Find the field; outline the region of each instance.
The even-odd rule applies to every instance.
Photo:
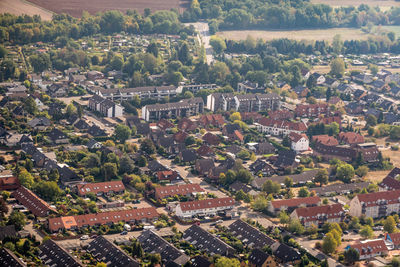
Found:
[[[36,15],[40,15],[43,21],[44,20],[51,20],[52,16],[52,12],[28,2],[27,2],[23,0],[0,0],[0,13],[8,13],[16,15],[19,15],[26,14],[31,16]]]
[[[224,38],[228,39],[237,40],[242,40],[246,39],[249,35],[256,39],[260,38],[266,41],[275,39],[286,38],[296,40],[321,40],[332,41],[333,37],[337,34],[341,35],[342,40],[363,39],[367,39],[369,35],[363,32],[359,29],[351,28],[333,28],[329,29],[324,29],[302,30],[297,30],[281,31],[277,30],[271,31],[246,30],[242,31],[226,31],[218,32],[217,34]]]
[[[42,7],[43,7],[56,13],[66,13],[79,18],[84,10],[92,14],[109,10],[117,10],[124,11],[136,9],[142,14],[145,8],[149,8],[153,11],[160,10],[169,10],[173,7],[181,12],[186,8],[189,3],[189,0],[116,0],[110,1],[112,0],[71,0],[67,1],[63,0],[30,0],[28,1]]]

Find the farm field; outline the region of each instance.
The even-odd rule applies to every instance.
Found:
[[[8,13],[16,15],[20,15],[24,14],[32,16],[35,15],[40,15],[43,21],[44,20],[51,20],[53,13],[50,11],[23,0],[0,0],[0,13]]]
[[[116,0],[112,1],[108,0],[85,0],[87,1],[75,0],[66,1],[60,0],[28,0],[32,3],[50,10],[56,13],[66,13],[75,17],[80,17],[83,10],[87,11],[92,14],[109,10],[117,10],[124,11],[137,9],[142,14],[145,8],[149,8],[153,11],[160,10],[169,10],[173,8],[183,12],[186,7],[189,3],[189,0]]]
[[[353,28],[331,28],[329,29],[323,29],[301,30],[288,30],[282,31],[278,30],[270,31],[248,30],[238,31],[226,31],[218,32],[217,35],[227,39],[238,40],[242,40],[246,39],[249,35],[256,39],[260,38],[266,41],[275,39],[286,38],[296,40],[320,40],[331,41],[335,35],[340,34],[342,39],[342,40],[361,39],[367,39],[369,35],[363,32],[359,29]]]

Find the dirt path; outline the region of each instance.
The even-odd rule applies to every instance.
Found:
[[[43,20],[47,21],[52,19],[52,17],[53,13],[50,11],[23,0],[0,0],[0,13],[8,13],[16,15],[20,15],[25,14],[31,16],[36,15],[40,15],[42,20]]]

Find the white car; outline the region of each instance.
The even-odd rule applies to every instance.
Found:
[[[84,235],[80,237],[80,240],[88,240],[89,238],[89,236],[88,235]]]

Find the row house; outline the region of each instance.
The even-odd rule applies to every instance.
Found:
[[[108,117],[120,117],[123,115],[123,111],[124,109],[121,105],[117,104],[112,101],[108,99],[106,99],[98,95],[93,95],[89,100],[89,109],[100,112],[103,116]]]
[[[274,93],[264,94],[245,94],[239,95],[227,94],[215,93],[207,96],[207,108],[212,111],[219,111],[217,110],[228,111],[233,110],[241,112],[256,112],[270,110],[279,110],[281,105],[280,96]]]
[[[295,111],[295,115],[298,117],[318,117],[321,115],[327,115],[329,111],[329,107],[328,104],[324,103],[319,103],[317,104],[311,104],[307,105],[301,104],[297,105]]]
[[[367,217],[378,218],[387,216],[393,213],[400,213],[400,190],[393,190],[391,191],[383,191],[366,194],[360,194],[356,196],[351,200],[350,205],[350,215],[358,217],[364,215]]]
[[[40,198],[30,190],[24,187],[25,186],[20,186],[17,190],[12,193],[12,196],[21,204],[25,207],[34,215],[38,217],[45,217],[49,215],[51,214],[49,213],[56,213],[56,209],[52,207],[46,202]]]
[[[278,266],[272,256],[265,252],[259,249],[255,249],[251,251],[251,253],[248,258],[248,266],[251,267],[274,267]]]
[[[225,124],[225,120],[223,116],[220,114],[205,114],[200,117],[198,121],[201,126],[208,127],[212,126],[215,127],[221,127]]]
[[[288,213],[291,213],[295,208],[300,207],[308,207],[317,206],[320,204],[321,200],[318,196],[312,196],[314,197],[297,198],[281,200],[278,200],[270,201],[268,205],[268,211],[275,215],[282,211],[288,211]]]
[[[137,96],[141,99],[155,99],[159,100],[167,97],[171,98],[177,96],[178,92],[176,86],[161,86],[157,87],[153,86],[149,86],[147,87],[124,88],[106,89],[98,89],[95,93],[106,99],[114,101],[116,100],[120,101],[127,100],[131,100]]]
[[[237,90],[238,92],[251,93],[261,93],[265,92],[266,88],[262,86],[259,86],[258,83],[254,83],[246,80],[247,81],[241,82],[240,81],[237,85]]]
[[[83,184],[77,184],[76,188],[78,195],[83,197],[87,195],[89,193],[93,193],[98,196],[103,195],[117,194],[121,194],[125,192],[125,187],[122,181],[110,181],[108,182],[91,183]]]
[[[298,208],[293,211],[290,216],[293,219],[298,219],[305,227],[309,227],[313,225],[318,227],[322,226],[325,222],[332,223],[340,223],[345,218],[345,213],[343,209],[341,204],[331,204],[333,205],[316,206],[310,207]]]
[[[214,90],[218,88],[219,87],[215,84],[191,84],[187,85],[183,85],[178,88],[178,91],[182,92],[186,91],[190,91],[194,93],[196,93],[201,90]]]
[[[104,79],[104,74],[101,72],[93,70],[87,72],[87,79],[91,81],[100,80],[100,79]]]
[[[379,191],[400,190],[400,181],[396,179],[389,176],[386,176],[379,185]]]
[[[325,186],[321,187],[318,187],[310,189],[310,191],[314,191],[317,196],[331,196],[332,194],[339,195],[343,195],[351,193],[357,191],[355,190],[360,190],[364,188],[367,189],[370,184],[370,182],[360,182],[358,183],[354,183],[346,184],[338,183]]]
[[[159,217],[157,210],[153,207],[148,208],[134,209],[127,210],[113,211],[79,215],[58,217],[48,219],[48,227],[51,232],[56,232],[62,230],[71,230],[89,226],[98,226],[108,224],[108,225],[113,224],[120,222],[132,223],[152,221]]]
[[[190,196],[195,195],[199,193],[205,193],[204,189],[201,188],[199,184],[186,184],[182,185],[178,185],[160,186],[155,188],[155,198],[158,200],[165,199],[163,198],[171,197],[176,195],[181,196]]]
[[[361,144],[365,142],[364,137],[361,135],[357,133],[353,132],[340,132],[338,136],[339,141],[342,143],[348,144],[350,145],[357,144]]]
[[[201,97],[196,97],[194,98],[181,100],[181,101],[173,103],[159,104],[147,105],[142,108],[142,118],[147,121],[154,120],[159,120],[162,118],[168,118],[187,117],[194,116],[200,114],[204,112],[204,103]]]
[[[390,244],[389,246],[394,249],[399,249],[400,247],[400,233],[398,232],[396,233],[386,233],[384,239],[384,240]]]
[[[242,241],[242,243],[249,247],[262,249],[266,246],[270,246],[276,242],[276,241],[263,233],[254,227],[240,219],[239,219],[234,222],[228,226],[228,231],[232,233],[236,238]]]
[[[313,136],[312,137],[312,142],[316,144],[318,143],[323,145],[326,146],[335,146],[339,145],[339,143],[337,139],[335,137],[327,135],[315,135]]]
[[[362,241],[358,243],[348,246],[347,249],[352,248],[358,251],[360,260],[364,260],[380,256],[388,255],[388,249],[384,241],[384,240],[379,239],[381,240]]]
[[[205,215],[203,216],[211,215],[215,215],[219,212],[229,210],[234,207],[235,203],[234,199],[230,197],[223,198],[207,199],[187,202],[181,202],[177,205],[175,209],[175,213],[178,217],[185,218],[191,218],[195,215]]]
[[[16,255],[10,250],[4,247],[2,248],[0,248],[0,266],[6,266],[21,267],[25,267],[27,266],[25,262],[24,262]]]
[[[259,120],[259,122],[254,124],[257,126],[257,130],[261,132],[277,136],[287,135],[293,132],[299,134],[305,133],[307,129],[306,123],[302,122],[295,122],[280,120],[275,120],[267,118],[263,118]]]
[[[58,245],[58,244],[50,238],[42,243],[39,247],[39,254],[38,256],[45,266],[61,266],[80,267],[85,266],[80,262],[72,255],[66,251],[63,247]]]
[[[357,151],[353,148],[347,145],[340,146],[336,146],[326,145],[316,142],[314,148],[314,155],[316,156],[320,156],[325,160],[330,160],[336,158],[343,161],[350,162],[357,157]]]

